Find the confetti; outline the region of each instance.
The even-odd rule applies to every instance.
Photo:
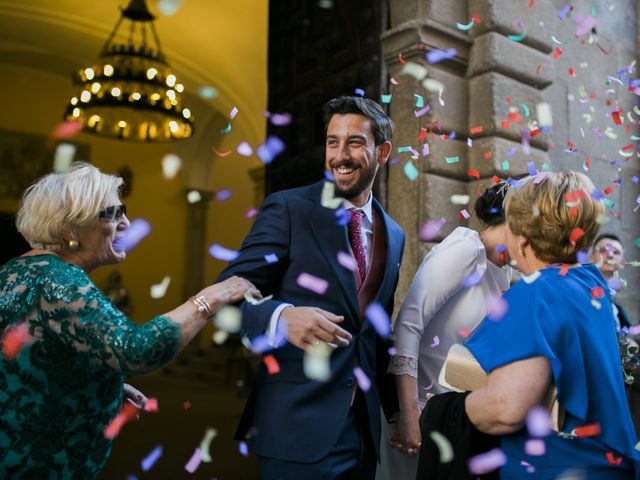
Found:
[[[27,323],[22,323],[16,326],[8,328],[5,332],[2,338],[2,353],[7,360],[15,360],[19,352],[27,343],[29,338],[28,325]]]
[[[124,424],[131,420],[137,416],[139,411],[137,407],[130,403],[124,403],[119,414],[105,427],[103,433],[105,438],[109,439],[113,439],[118,435]]]
[[[187,472],[193,474],[198,468],[202,461],[202,452],[200,448],[196,448],[190,459],[184,467]]]
[[[245,141],[243,142],[242,142],[237,146],[236,151],[239,155],[246,157],[250,157],[253,153],[253,149],[249,143]]]
[[[450,157],[445,157],[445,162],[448,164],[456,163],[460,161],[459,157],[457,156],[454,156]]]
[[[353,256],[344,252],[340,251],[337,254],[337,259],[339,264],[343,267],[351,271],[355,272],[357,267],[357,263]]]
[[[381,103],[386,104],[392,103],[391,102],[392,98],[392,94],[381,94]]]
[[[288,125],[292,122],[292,118],[291,114],[287,113],[274,113],[269,116],[270,123],[275,126],[284,126]]]
[[[193,190],[188,192],[187,196],[187,200],[190,204],[194,204],[197,203],[202,200],[202,197],[200,192],[196,190]]]
[[[498,448],[496,448],[484,453],[470,458],[468,462],[468,468],[470,473],[477,475],[488,473],[504,465],[507,461],[506,456],[502,450]]]
[[[244,441],[240,441],[239,444],[239,452],[242,456],[247,457],[248,457],[249,453],[249,450],[247,445]]]
[[[424,242],[436,240],[440,237],[441,231],[446,221],[443,217],[439,219],[431,219],[426,221],[420,229],[419,235],[419,239]]]
[[[525,442],[524,450],[526,454],[532,456],[543,456],[546,452],[546,448],[544,440],[540,439],[530,439]]]
[[[404,64],[404,65],[400,73],[404,75],[408,75],[418,80],[422,80],[427,74],[427,69],[421,65],[412,62],[408,62]]]
[[[571,232],[569,236],[569,240],[570,244],[575,246],[577,241],[585,234],[584,230],[579,227],[575,227]]]
[[[229,189],[222,189],[215,192],[215,199],[218,201],[225,201],[231,198],[233,192]]]
[[[177,11],[181,4],[183,0],[159,0],[157,3],[157,8],[163,15],[168,16],[172,15]]]
[[[324,382],[328,381],[331,377],[330,364],[329,358],[332,350],[327,343],[321,342],[316,345],[314,344],[309,346],[305,352],[303,359],[303,369],[305,374],[309,379]]]
[[[592,287],[590,291],[592,299],[593,298],[603,298],[605,295],[605,291],[603,287]]]
[[[504,316],[507,312],[509,308],[508,302],[501,296],[495,296],[487,298],[487,318],[492,321],[500,321]]]
[[[221,330],[217,330],[212,336],[212,340],[218,345],[221,345],[225,343],[229,336],[230,335],[226,332]]]
[[[421,95],[415,94],[414,95],[416,98],[416,102],[415,104],[416,108],[420,108],[424,107],[424,99]]]
[[[522,33],[517,35],[509,35],[506,37],[510,40],[517,42],[523,41],[525,37],[526,39],[527,32],[525,28]]]
[[[483,272],[479,270],[475,270],[473,273],[468,276],[464,278],[462,283],[464,288],[469,288],[475,285],[479,284],[482,279],[483,275]]]
[[[577,427],[573,430],[573,433],[580,438],[585,437],[591,437],[600,435],[601,431],[600,425],[597,423],[593,423],[595,424],[590,424]]]
[[[218,310],[215,314],[213,324],[219,329],[229,333],[235,333],[240,330],[242,317],[240,309],[232,305],[225,305]]]
[[[452,445],[446,437],[436,430],[432,430],[430,433],[430,437],[436,445],[439,451],[439,458],[441,463],[448,463],[452,461],[454,457],[454,453]]]
[[[163,446],[159,445],[146,456],[141,462],[141,467],[144,472],[149,471],[154,465],[163,453]]]
[[[458,217],[462,220],[466,220],[470,218],[470,215],[466,209],[463,209],[458,212]]]
[[[143,410],[150,413],[155,413],[159,411],[158,402],[159,401],[155,398],[151,397],[146,400]]]
[[[573,20],[578,26],[574,32],[575,37],[580,37],[591,31],[595,27],[597,23],[595,18],[590,15],[586,15],[579,13],[573,16]]]
[[[57,125],[50,134],[48,143],[50,144],[57,140],[69,138],[74,136],[80,132],[83,128],[83,124],[79,121],[66,121]]]
[[[221,129],[220,132],[221,135],[225,135],[228,133],[232,130],[232,127],[231,122],[228,122],[227,126]]]
[[[407,178],[411,181],[413,181],[417,179],[419,175],[419,172],[411,160],[408,160],[405,164],[403,168],[403,170]]]
[[[201,453],[201,458],[204,463],[209,463],[213,460],[210,454],[210,445],[212,441],[217,435],[217,430],[213,428],[207,428],[205,432],[204,436],[200,444],[199,449]]]
[[[622,462],[623,457],[616,457],[614,453],[615,452],[608,451],[605,455],[607,460],[609,464],[614,465],[620,465]]]
[[[116,238],[113,243],[114,252],[125,252],[129,253],[136,245],[150,233],[151,229],[151,225],[145,220],[140,218],[132,221],[130,227],[125,230],[120,237]]]
[[[390,327],[391,323],[388,314],[380,304],[376,302],[373,302],[366,307],[365,316],[374,327],[379,336],[386,339],[390,333]]]
[[[274,253],[270,253],[272,254],[268,254],[264,255],[264,257],[265,261],[269,264],[277,263],[279,260],[278,256]]]
[[[371,387],[371,381],[364,371],[359,367],[354,367],[354,374],[356,378],[359,387],[363,392],[367,392]]]
[[[212,257],[218,260],[228,262],[235,260],[239,254],[239,252],[234,250],[228,249],[216,243],[214,243],[209,247],[208,252]]]
[[[430,106],[428,105],[419,110],[415,111],[414,112],[415,117],[417,118],[421,117],[430,111]]]
[[[475,22],[472,20],[470,23],[466,24],[456,23],[456,25],[457,29],[461,30],[466,31],[470,30],[474,25]]]
[[[162,163],[163,176],[165,180],[170,180],[174,178],[180,169],[182,165],[182,161],[179,156],[173,153],[170,153],[165,155],[162,159],[161,163]]]
[[[546,437],[552,432],[552,425],[550,416],[548,410],[540,406],[535,406],[527,413],[526,422],[527,428],[530,436],[535,437]]]
[[[470,129],[470,134],[475,135],[483,132],[483,127],[481,126],[475,126]]]
[[[183,409],[185,410],[189,410],[191,407],[192,406],[190,400],[189,402],[188,400],[183,402]]]
[[[165,276],[159,284],[155,284],[150,287],[150,297],[156,299],[161,298],[165,296],[167,290],[171,280],[171,276]]]
[[[530,284],[531,284],[537,280],[540,276],[541,275],[540,271],[536,271],[531,274],[526,276],[523,276],[522,279],[525,283]]]
[[[451,195],[450,199],[451,203],[458,205],[466,205],[469,203],[470,199],[469,195],[459,195],[453,194],[455,195]]]
[[[321,205],[326,208],[335,209],[339,207],[343,204],[344,200],[341,198],[335,196],[335,185],[333,182],[325,181],[321,195]]]
[[[296,282],[300,286],[321,295],[325,293],[329,286],[329,282],[326,280],[307,273],[301,273],[298,277]]]
[[[469,169],[467,173],[469,177],[480,179],[480,174],[478,170],[470,169]]]
[[[270,163],[279,155],[285,150],[285,144],[278,136],[270,135],[265,142],[258,146],[256,153],[262,162],[266,164]]]
[[[238,113],[238,108],[234,106],[230,112],[229,114],[229,118],[233,120],[236,116]]]
[[[440,344],[440,340],[438,336],[437,335],[433,337],[433,340],[430,346],[431,348],[435,348],[436,347]]]
[[[224,152],[218,152],[213,146],[212,148],[213,152],[218,156],[221,157],[225,157],[231,154],[232,153],[231,150],[228,150]]]
[[[199,96],[204,99],[213,99],[217,97],[218,95],[218,91],[216,88],[209,86],[204,86],[199,88],[198,93]]]
[[[267,368],[269,375],[274,375],[279,373],[280,371],[280,367],[276,359],[273,355],[270,354],[263,357],[263,361],[265,364]]]
[[[57,145],[54,155],[53,170],[57,172],[63,172],[69,169],[74,158],[76,153],[76,146],[72,144],[68,143],[61,143]]]
[[[431,64],[437,63],[441,61],[455,57],[458,51],[454,48],[451,48],[446,50],[436,49],[431,51],[426,54],[427,61]]]

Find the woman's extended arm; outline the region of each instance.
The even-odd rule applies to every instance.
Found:
[[[516,361],[495,369],[489,374],[487,386],[470,394],[466,397],[465,408],[471,422],[482,432],[494,435],[502,435],[516,432],[523,426],[530,409],[541,402],[551,383],[551,369],[549,361],[546,357],[539,356],[524,360]]]

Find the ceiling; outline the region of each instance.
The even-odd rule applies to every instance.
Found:
[[[175,13],[169,17],[159,12],[156,0],[147,0],[147,5],[157,17],[155,24],[162,47],[180,82],[184,83],[186,92],[197,92],[200,87],[211,86],[219,91],[218,97],[211,100],[199,99],[225,115],[233,106],[252,114],[254,125],[247,127],[255,133],[263,131],[260,117],[266,106],[268,0],[183,0]],[[119,17],[121,8],[126,6],[128,0],[0,0],[0,63],[39,70],[69,78],[72,71],[94,61]]]

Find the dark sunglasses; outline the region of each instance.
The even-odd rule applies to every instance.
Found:
[[[98,218],[103,219],[109,221],[119,221],[123,215],[126,215],[126,205],[120,204],[121,205],[110,206],[103,209],[98,213]]]

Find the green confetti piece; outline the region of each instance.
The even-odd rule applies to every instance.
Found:
[[[225,135],[231,131],[232,127],[231,123],[229,122],[228,121],[228,125],[224,128],[220,130],[220,134],[223,135]]]
[[[542,171],[550,171],[551,169],[550,164],[545,162],[542,166]]]
[[[424,100],[422,96],[420,95],[414,94],[414,95],[416,98],[416,102],[415,104],[416,108],[423,108],[424,106]]]
[[[639,238],[635,240],[635,242],[636,246],[640,247],[640,238]],[[638,449],[638,445],[640,445],[640,443],[639,441],[637,446],[636,444],[636,449]]]
[[[460,30],[467,31],[471,29],[474,25],[474,21],[473,20],[468,24],[462,24],[458,22],[456,23],[456,27]]]
[[[455,156],[451,157],[445,157],[445,160],[447,164],[450,164],[459,162],[460,160],[458,156]]]
[[[397,150],[398,153],[410,152],[412,151],[412,147],[410,146],[406,146],[402,147],[398,147]]]
[[[530,112],[528,107],[526,104],[522,103],[520,105],[524,112],[524,116],[527,117],[531,116],[530,115]]]
[[[527,35],[527,31],[525,29],[522,34],[518,35],[508,35],[508,38],[513,41],[518,42],[522,41],[526,36]]]
[[[381,96],[381,102],[384,104],[388,104],[390,103],[392,98],[392,94],[384,95],[383,93]]]
[[[504,160],[501,165],[501,170],[503,171],[507,171],[509,169],[510,165],[509,161],[508,160]]]
[[[405,174],[410,181],[414,181],[419,176],[419,172],[411,160],[408,160],[405,164],[403,168],[403,170]]]
[[[616,204],[616,203],[611,200],[607,198],[603,198],[602,201],[602,202],[610,208],[615,208]]]

